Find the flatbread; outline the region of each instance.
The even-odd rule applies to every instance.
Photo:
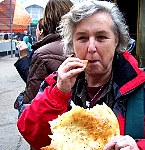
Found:
[[[91,150],[102,150],[107,143],[113,139],[113,137],[120,134],[119,126],[118,121],[115,115],[111,109],[105,104],[101,105],[97,105],[90,109],[84,109],[78,106],[73,106],[73,107],[70,111],[63,114],[56,119],[50,122],[50,124],[53,135],[49,135],[52,140],[50,146],[44,147],[40,149],[43,150],[86,150],[84,149]]]
[[[85,69],[87,65],[88,61],[89,60],[83,60],[83,68]]]

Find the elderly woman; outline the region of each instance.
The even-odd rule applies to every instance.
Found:
[[[51,141],[47,135],[51,133],[47,122],[56,118],[63,113],[68,111],[70,99],[76,104],[84,108],[91,108],[97,104],[106,103],[113,111],[117,116],[120,127],[121,136],[118,136],[104,147],[104,150],[110,150],[113,148],[116,150],[122,150],[129,149],[133,150],[144,149],[145,145],[144,134],[144,124],[143,120],[144,116],[144,91],[145,74],[142,70],[138,68],[138,64],[134,57],[125,50],[127,46],[129,39],[128,27],[125,25],[125,21],[122,14],[114,3],[103,1],[93,0],[74,5],[70,12],[63,17],[59,28],[62,36],[63,36],[64,48],[65,55],[72,55],[62,63],[57,72],[47,77],[45,81],[45,90],[37,95],[30,106],[26,107],[18,121],[18,126],[19,130],[24,137],[34,148],[38,149],[43,146],[47,145]],[[128,116],[129,108],[133,107],[134,109],[130,118]],[[83,64],[83,60],[88,60],[87,66],[84,70]],[[128,120],[131,121],[129,128],[125,125],[128,124]],[[129,102],[131,100],[132,106],[134,103],[135,107],[131,106]],[[134,141],[135,138],[139,140]],[[142,110],[143,114],[140,114]]]

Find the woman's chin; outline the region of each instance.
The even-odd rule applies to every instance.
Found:
[[[91,76],[95,76],[101,73],[100,70],[96,68],[97,69],[93,68],[86,68],[85,72],[87,72],[85,73]]]

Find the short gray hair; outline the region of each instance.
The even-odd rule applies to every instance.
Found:
[[[129,36],[128,27],[126,24],[125,18],[124,17],[115,3],[105,1],[93,0],[89,0],[91,1],[86,1],[81,3],[77,3],[71,8],[70,12],[69,12],[63,16],[61,22],[60,21],[59,31],[61,35],[64,38],[62,39],[64,46],[64,54],[70,55],[69,54],[73,53],[73,47],[72,36],[75,28],[78,23],[85,18],[90,16],[96,13],[104,12],[110,15],[112,19],[113,23],[113,24],[112,28],[114,33],[118,39],[118,45],[116,49],[116,51],[120,52],[125,50],[127,46],[129,40]]]

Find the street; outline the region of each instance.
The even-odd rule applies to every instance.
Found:
[[[0,150],[28,150],[30,149],[29,146],[26,142],[22,137],[19,132],[16,125],[18,113],[17,110],[14,109],[13,105],[16,98],[20,91],[24,90],[25,84],[21,78],[20,77],[15,67],[14,68],[14,63],[15,63],[17,59],[14,55],[12,59],[11,56],[12,55],[6,55],[8,56],[0,57]]]

